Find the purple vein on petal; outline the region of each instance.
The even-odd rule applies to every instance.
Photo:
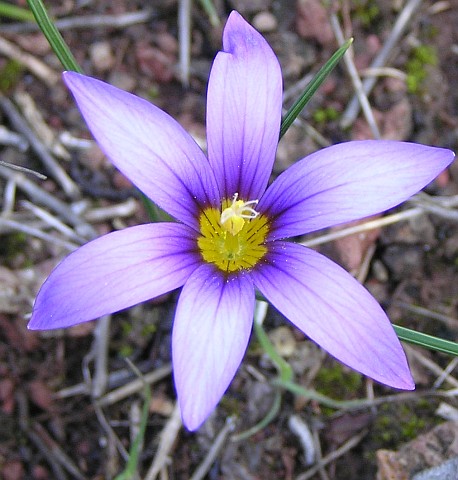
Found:
[[[271,245],[266,262],[252,272],[254,283],[272,304],[287,318],[313,340],[342,362],[354,369],[378,381],[396,388],[410,389],[414,386],[403,350],[389,320],[375,299],[352,277],[343,269],[319,253],[297,244],[277,241]]]
[[[394,207],[420,190],[430,182],[453,161],[454,155],[450,150],[403,142],[383,141],[358,141],[344,143],[323,149],[303,159],[288,169],[275,180],[259,203],[258,210],[262,213],[266,212],[273,220],[269,240],[291,237],[366,217]]]
[[[156,223],[132,227],[105,235],[81,247],[62,261],[51,274],[42,287],[36,299],[29,328],[34,329],[63,328],[100,317],[140,303],[182,286],[193,270],[197,268],[201,261],[201,257],[196,251],[194,230],[184,225],[169,223]]]
[[[251,332],[254,303],[254,290],[251,278],[247,275],[234,276],[227,279],[211,265],[203,265],[192,274],[184,286],[178,302],[172,337],[172,353],[175,383],[185,426],[191,430],[197,429],[205,420],[219,401],[232,380],[243,358]]]
[[[95,79],[72,72],[65,72],[64,79],[74,96],[91,132],[101,147],[114,164],[147,196],[174,217],[197,229],[197,213],[199,207],[219,204],[220,196],[214,175],[206,157],[189,134],[170,116],[145,100]]]
[[[271,173],[278,141],[281,116],[282,96],[282,84],[281,73],[277,58],[263,37],[248,24],[243,19],[237,12],[232,12],[226,25],[223,36],[223,51],[218,53],[213,64],[208,87],[207,124],[208,157],[217,177],[224,197],[230,198],[237,192],[242,199],[248,200],[260,197],[266,186]]]

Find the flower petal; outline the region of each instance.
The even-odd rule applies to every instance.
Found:
[[[250,277],[241,275],[226,279],[210,265],[203,265],[193,273],[186,283],[179,298],[172,334],[172,356],[175,382],[184,424],[190,430],[196,430],[207,418],[223,395],[234,376],[243,358],[250,336],[254,307],[254,289]]]
[[[349,142],[336,145],[318,151],[300,161],[288,169],[274,181],[259,204],[257,210],[269,214],[273,219],[269,240],[292,237],[369,216],[394,207],[420,190],[430,182],[453,161],[454,154],[449,150],[402,142],[369,140]]]
[[[108,234],[90,242],[72,253],[58,265],[43,285],[36,299],[32,316],[28,326],[31,329],[46,329],[63,328],[100,317],[120,310],[160,295],[183,285],[193,270],[197,268],[201,260],[196,251],[194,231],[185,225],[169,223],[156,223],[137,226]]]
[[[220,184],[220,189],[224,198],[231,198],[236,193],[245,201],[258,199],[265,189],[271,173],[278,141],[281,116],[282,98],[282,83],[280,66],[274,53],[263,37],[246,22],[235,10],[229,17],[223,35],[223,51],[218,53],[214,61],[209,80],[207,99],[207,137],[209,161]]]
[[[284,242],[274,242],[265,264],[252,273],[254,283],[271,303],[293,323],[313,340],[339,360],[350,367],[384,384],[400,389],[413,389],[414,385],[404,352],[390,322],[378,303],[360,284],[343,269],[319,253],[296,244]]]
[[[75,98],[79,108],[92,133],[102,149],[120,171],[127,177],[146,195],[166,211],[189,226],[197,227],[197,216],[198,206],[219,206],[220,198],[213,173],[205,156],[189,134],[170,116],[145,100],[95,79],[72,72],[64,72],[64,79]]]

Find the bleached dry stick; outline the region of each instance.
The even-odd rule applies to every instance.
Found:
[[[393,49],[397,44],[406,27],[414,14],[422,2],[422,0],[409,0],[399,15],[387,40],[371,64],[369,68],[377,68],[384,67],[388,60],[391,54]],[[340,124],[342,128],[347,128],[353,124],[359,112],[360,104],[356,94],[349,103],[341,119]],[[368,78],[363,81],[363,89],[366,96],[370,94],[378,78],[374,76]]]
[[[235,426],[233,420],[230,416],[226,421],[225,425],[218,434],[214,440],[210,449],[204,459],[193,474],[190,480],[202,480],[209,471],[211,467],[215,461],[221,450],[225,444],[229,434],[233,431]]]
[[[353,48],[351,45],[344,56],[344,60],[346,67],[354,88],[360,105],[370,128],[375,139],[380,139],[381,135],[366,94],[353,59]],[[330,23],[337,41],[340,46],[345,42],[344,36],[338,19],[336,14],[332,13],[330,17]]]
[[[45,206],[60,216],[66,222],[74,227],[77,234],[82,236],[87,239],[95,238],[97,235],[94,228],[73,212],[70,206],[55,197],[34,183],[23,174],[0,165],[0,177],[15,181],[18,188],[27,194],[32,201]]]
[[[160,441],[158,449],[152,464],[145,477],[145,480],[155,480],[160,472],[169,462],[169,455],[174,444],[179,431],[182,425],[180,408],[177,402],[171,416],[160,434]]]
[[[110,29],[117,28],[122,29],[132,25],[147,22],[152,19],[155,14],[154,10],[150,9],[144,9],[144,10],[122,14],[110,15],[85,15],[58,19],[53,23],[59,31],[67,30],[88,29],[92,28],[109,27]],[[27,33],[40,31],[39,26],[35,23],[13,23],[15,24],[3,25],[0,28],[0,32],[11,33]]]
[[[67,174],[65,171],[53,157],[42,142],[37,137],[11,101],[0,93],[0,106],[8,117],[11,123],[27,140],[34,151],[45,166],[49,174],[52,175],[65,192],[67,196],[73,199],[79,195],[79,188]]]
[[[56,72],[34,56],[23,51],[12,43],[0,36],[0,53],[7,57],[15,60],[19,63],[23,65],[32,73],[45,83],[47,86],[52,87],[59,81],[60,77]]]

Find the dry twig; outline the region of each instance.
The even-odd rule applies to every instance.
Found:
[[[58,82],[60,78],[59,74],[32,55],[24,52],[15,45],[2,37],[0,37],[0,53],[14,60],[23,65],[31,72],[44,82],[47,86],[52,87]]]
[[[79,245],[61,239],[53,235],[48,234],[39,229],[30,226],[23,223],[12,220],[5,218],[0,217],[0,228],[7,228],[11,229],[15,231],[19,231],[31,236],[41,239],[45,241],[65,248],[71,252],[75,250]]]
[[[145,383],[150,385],[155,383],[169,375],[173,369],[170,363],[166,365],[158,368],[151,372],[146,374],[140,379],[136,379],[125,385],[106,394],[97,401],[100,406],[106,406],[117,402],[131,395],[140,391],[144,388]]]
[[[321,468],[336,460],[340,457],[359,444],[363,438],[367,435],[368,431],[365,430],[360,433],[352,437],[340,447],[326,456],[321,459],[319,463],[307,471],[298,476],[295,480],[307,480],[313,477],[319,470]]]
[[[145,477],[145,480],[155,480],[161,471],[169,462],[169,455],[174,444],[179,431],[182,425],[180,408],[177,402],[171,416],[160,434],[160,441],[157,453]]]
[[[366,94],[353,59],[353,48],[351,45],[344,56],[344,61],[346,66],[359,102],[369,126],[375,139],[380,139],[381,135]],[[330,22],[336,38],[339,45],[343,45],[345,41],[341,26],[336,14],[332,13],[330,17]]]
[[[0,125],[0,145],[6,145],[16,147],[19,151],[24,152],[28,149],[29,145],[28,141],[21,135],[11,131],[2,125]],[[5,161],[1,163],[5,165]]]
[[[73,199],[79,196],[79,188],[67,174],[65,171],[53,157],[42,142],[35,134],[10,100],[0,93],[0,106],[8,117],[11,123],[27,140],[32,148],[43,163],[51,176],[57,181],[67,195]]]
[[[55,20],[54,24],[59,31],[107,27],[111,29],[123,29],[129,26],[150,21],[155,16],[155,11],[151,9],[144,9],[144,10],[113,15],[88,15],[71,17]],[[0,26],[0,32],[9,33],[27,33],[40,31],[39,26],[35,23],[17,23],[13,24]]]
[[[19,91],[14,94],[14,100],[21,110],[23,116],[27,123],[32,129],[48,150],[59,158],[66,160],[70,160],[70,155],[66,148],[62,145],[58,136],[46,123],[34,100],[31,95],[24,91],[20,92]]]
[[[226,421],[225,425],[218,434],[213,442],[213,443],[205,458],[204,459],[193,474],[190,480],[202,480],[209,471],[226,442],[229,434],[234,430],[235,426],[233,419],[230,416]]]
[[[181,82],[185,88],[189,86],[190,69],[191,47],[191,14],[192,0],[179,0],[178,20],[179,38],[179,62],[180,66],[179,70]]]
[[[45,206],[59,215],[69,224],[75,227],[77,234],[87,239],[93,238],[97,236],[96,232],[92,226],[87,223],[72,211],[71,207],[50,194],[30,180],[24,174],[13,171],[0,165],[0,176],[9,180],[13,180],[21,190],[25,192],[29,196],[31,200]]]
[[[399,15],[387,40],[373,61],[370,66],[370,69],[384,67],[390,56],[393,50],[398,43],[400,38],[412,17],[421,4],[422,0],[409,0]],[[342,128],[348,128],[353,124],[359,112],[360,104],[358,97],[355,95],[351,100],[342,116],[340,124]],[[378,78],[373,76],[364,80],[362,85],[365,95],[368,96],[372,90]]]
[[[411,356],[416,359],[419,363],[425,367],[430,371],[439,377],[442,377],[444,381],[456,388],[458,387],[458,380],[451,376],[446,374],[444,370],[434,362],[428,358],[421,352],[415,348],[409,345],[405,344],[404,348],[409,356]]]
[[[86,243],[86,239],[76,234],[73,229],[72,229],[65,224],[56,217],[45,210],[30,202],[26,200],[19,202],[22,206],[31,212],[38,218],[42,220],[48,226],[55,229],[61,233],[66,237],[71,240],[80,244]]]

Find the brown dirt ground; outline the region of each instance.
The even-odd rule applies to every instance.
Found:
[[[88,386],[94,367],[91,354],[96,326],[95,321],[63,332],[30,332],[25,329],[36,291],[53,266],[68,252],[66,248],[0,225],[0,477],[6,480],[87,479],[113,478],[125,465],[119,446],[129,449],[131,428],[143,397],[138,393],[98,408]],[[333,409],[283,392],[280,412],[269,425],[250,438],[236,442],[227,438],[205,479],[374,479],[378,465],[385,472],[388,460],[377,450],[394,450],[444,421],[434,412],[442,401],[458,408],[457,398],[426,395],[434,389],[444,391],[458,386],[452,357],[409,346],[407,351],[418,390],[406,400],[394,399],[364,410]],[[206,81],[214,55],[220,47],[221,28],[213,27],[196,1],[192,11],[192,51],[190,84],[185,89],[177,77],[178,48],[177,1],[144,2],[132,0],[75,2],[46,2],[56,19],[110,14],[118,15],[153,8],[149,20],[122,28],[99,26],[66,29],[63,35],[85,72],[149,98],[180,121],[195,137],[204,139]],[[454,341],[458,335],[457,289],[458,234],[455,216],[428,214],[368,234],[348,237],[319,248],[361,278],[386,309],[393,322]],[[456,149],[458,141],[458,7],[453,1],[423,3],[408,23],[387,64],[402,75],[380,78],[369,98],[384,138],[415,141]],[[337,12],[348,35],[354,36],[355,62],[360,71],[367,68],[388,37],[404,4],[402,0],[332,2],[326,9],[319,0],[222,0],[214,2],[222,20],[234,7],[263,32],[282,63],[288,107],[296,97],[295,86],[326,61],[337,47],[329,21],[329,11]],[[189,479],[206,456],[229,415],[235,415],[235,434],[255,424],[269,411],[275,390],[268,382],[276,375],[254,338],[244,361],[226,395],[208,422],[195,435],[179,429],[170,447],[169,460],[160,478]],[[80,188],[73,198],[51,176],[45,181],[32,177],[28,179],[78,212],[126,204],[126,210],[98,220],[88,220],[98,234],[148,221],[147,214],[129,182],[116,172],[94,145],[84,150],[72,149],[65,160],[55,148],[52,153]],[[176,293],[112,316],[108,349],[109,391],[134,380],[126,356],[145,373],[160,369],[170,362],[170,332]],[[293,126],[279,145],[276,173],[321,146],[321,137],[329,143],[372,136],[361,115],[349,129],[342,129],[339,122],[354,91],[342,65],[338,66],[301,116],[302,124]],[[288,358],[294,369],[296,382],[341,400],[397,394],[341,367],[273,311],[268,312],[267,328],[283,347],[293,345]],[[90,136],[63,84],[47,73],[41,77],[28,66],[13,63],[4,46],[0,50],[0,88],[26,118],[24,103],[28,98],[42,117],[40,123],[48,126],[53,146],[64,131],[88,140]],[[136,478],[144,478],[161,442],[160,433],[170,418],[175,399],[171,375],[167,372],[154,384],[150,415]],[[0,37],[58,74],[62,69],[40,33],[26,31],[22,26],[13,32],[14,22],[1,19]],[[44,225],[23,202],[34,198],[2,178],[0,185],[1,216],[40,228]],[[312,467],[305,464],[302,442],[287,424],[294,414],[310,427],[322,458],[350,447],[315,474],[302,475]],[[0,144],[0,160],[49,174],[34,151]],[[454,165],[426,190],[433,195],[457,195],[458,169]],[[21,133],[4,108],[0,106],[0,122],[12,132]],[[408,92],[402,72],[412,74],[419,83],[416,92]],[[408,474],[434,464],[417,462]],[[429,53],[429,60],[417,63],[422,51]],[[47,228],[49,234],[63,238],[56,230]],[[448,375],[440,376],[449,364]]]

